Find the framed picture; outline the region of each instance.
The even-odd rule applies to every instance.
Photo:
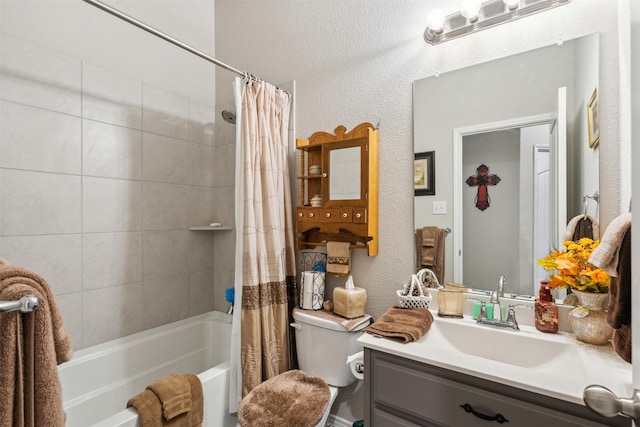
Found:
[[[435,154],[434,150],[429,152],[415,153],[414,162],[414,186],[415,196],[435,195]]]
[[[588,132],[589,138],[588,143],[590,148],[594,148],[598,146],[599,142],[599,121],[598,90],[597,86],[591,97],[587,106],[588,126]]]

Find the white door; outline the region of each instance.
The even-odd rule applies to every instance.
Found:
[[[558,250],[562,245],[562,236],[567,224],[567,159],[566,150],[567,126],[566,122],[567,118],[567,112],[566,87],[562,87],[558,89],[556,119],[551,131],[552,136],[550,158],[550,211],[553,215],[550,218],[550,242],[552,250]]]

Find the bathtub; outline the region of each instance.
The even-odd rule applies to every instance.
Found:
[[[137,419],[137,411],[125,408],[128,399],[143,391],[147,385],[167,374],[189,372],[197,374],[203,384],[204,404],[204,426],[237,427],[237,418],[228,414],[229,355],[231,326],[231,316],[213,311],[91,347],[77,351],[69,362],[62,364],[59,368],[65,410],[67,417],[66,427],[85,427],[89,426],[112,427],[133,427],[141,425]]]

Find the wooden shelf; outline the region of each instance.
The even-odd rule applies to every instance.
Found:
[[[195,227],[190,227],[189,230],[192,231],[226,231],[231,230],[234,228],[230,226],[218,226],[214,227],[210,226],[197,226]]]

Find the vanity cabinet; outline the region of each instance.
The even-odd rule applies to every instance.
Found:
[[[361,123],[348,133],[344,126],[338,126],[333,134],[326,132],[316,132],[308,139],[296,139],[296,145],[300,155],[300,173],[297,177],[300,185],[300,202],[296,210],[297,249],[307,249],[325,245],[329,241],[349,242],[352,248],[366,249],[369,256],[377,255],[378,249],[378,131],[371,123]]]
[[[365,411],[365,425],[372,427],[401,427],[428,426],[475,427],[501,424],[520,427],[547,427],[566,426],[584,427],[607,426],[631,426],[630,418],[602,418],[583,406],[437,367],[378,351],[365,348],[365,378],[364,389]],[[553,387],[553,374],[550,372],[549,387]]]

